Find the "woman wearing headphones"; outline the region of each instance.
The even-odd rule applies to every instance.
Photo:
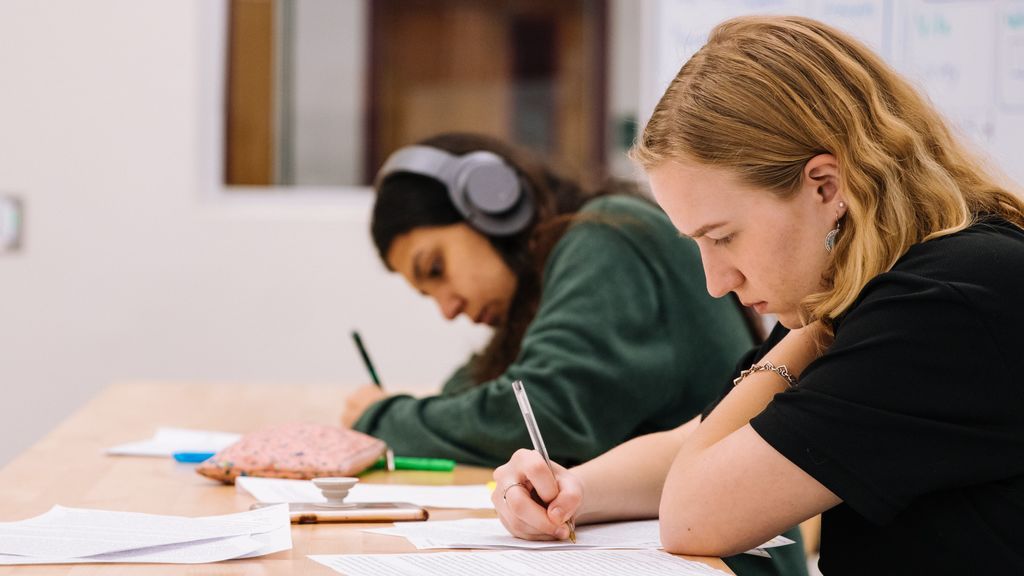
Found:
[[[400,455],[450,458],[465,463],[494,467],[530,441],[510,383],[519,378],[529,383],[532,403],[552,457],[567,464],[585,461],[636,435],[671,428],[692,417],[711,401],[739,357],[753,345],[750,328],[734,299],[714,300],[703,291],[703,275],[694,243],[680,238],[665,215],[632,186],[619,182],[592,193],[559,176],[530,155],[494,139],[474,134],[445,134],[396,151],[379,171],[371,234],[386,267],[402,275],[412,288],[435,300],[447,320],[465,314],[471,321],[495,328],[488,346],[452,375],[438,395],[422,398],[400,395],[386,397],[376,386],[365,386],[346,399],[343,423],[383,439]]]
[[[680,71],[655,109],[633,153],[647,171],[656,197],[682,233],[697,239],[712,296],[732,292],[759,310],[776,314],[782,323],[736,379],[734,388],[701,423],[634,440],[569,472],[556,466],[553,476],[535,452],[522,450],[495,472],[497,512],[510,531],[525,538],[564,538],[567,518],[587,522],[658,515],[663,545],[673,553],[719,555],[744,550],[814,515],[822,514],[821,567],[823,574],[1024,574],[1024,397],[1019,360],[1024,343],[1024,204],[966,152],[928,101],[864,45],[832,27],[801,17],[747,17],[723,22]],[[530,487],[550,504],[547,510],[529,498]]]

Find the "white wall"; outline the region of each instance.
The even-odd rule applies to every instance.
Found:
[[[210,72],[216,68],[216,41],[208,39],[211,0],[6,0],[0,4],[0,191],[18,194],[27,202],[24,248],[20,254],[0,256],[0,464],[9,460],[109,382],[143,379],[266,382],[337,382],[340,387],[368,380],[349,339],[350,328],[360,327],[381,375],[392,388],[430,389],[487,334],[467,325],[445,326],[433,306],[384,272],[367,237],[368,192],[255,200],[250,197],[222,198],[214,188],[213,129],[219,103]]]

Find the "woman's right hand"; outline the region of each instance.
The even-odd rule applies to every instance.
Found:
[[[493,476],[496,486],[491,498],[501,522],[512,535],[526,540],[563,540],[569,538],[570,528],[568,522],[578,514],[583,500],[583,485],[579,477],[553,461],[550,469],[539,453],[533,450],[519,449],[507,463],[495,469]],[[541,502],[531,497],[534,491]]]

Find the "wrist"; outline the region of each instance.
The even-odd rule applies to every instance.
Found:
[[[765,364],[769,363],[775,366],[785,366],[788,374],[798,380],[806,367],[821,355],[824,349],[820,346],[820,325],[816,323],[800,329],[792,331],[767,353],[758,364]]]
[[[568,470],[568,473],[573,475],[576,479],[580,490],[580,500],[579,505],[572,516],[577,524],[582,524],[594,522],[593,518],[599,517],[599,511],[593,506],[595,499],[591,493],[585,473],[582,473],[578,467]]]
[[[754,364],[749,368],[740,372],[739,376],[733,380],[733,385],[737,386],[749,376],[761,372],[769,372],[773,373],[783,380],[789,388],[796,386],[797,380],[796,376],[792,375],[786,365],[782,364],[777,365],[769,361],[764,361],[759,363]]]

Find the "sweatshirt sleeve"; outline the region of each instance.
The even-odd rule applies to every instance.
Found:
[[[672,381],[674,354],[660,313],[659,277],[623,228],[601,223],[584,222],[576,224],[556,246],[548,260],[538,312],[525,335],[519,356],[501,377],[472,387],[445,385],[456,392],[421,398],[394,396],[372,405],[353,427],[385,440],[398,455],[451,458],[463,463],[490,466],[501,464],[518,448],[531,446],[510,382],[523,379],[549,454],[558,462],[569,466],[592,458],[635,435],[649,416],[676,404],[680,383]]]

